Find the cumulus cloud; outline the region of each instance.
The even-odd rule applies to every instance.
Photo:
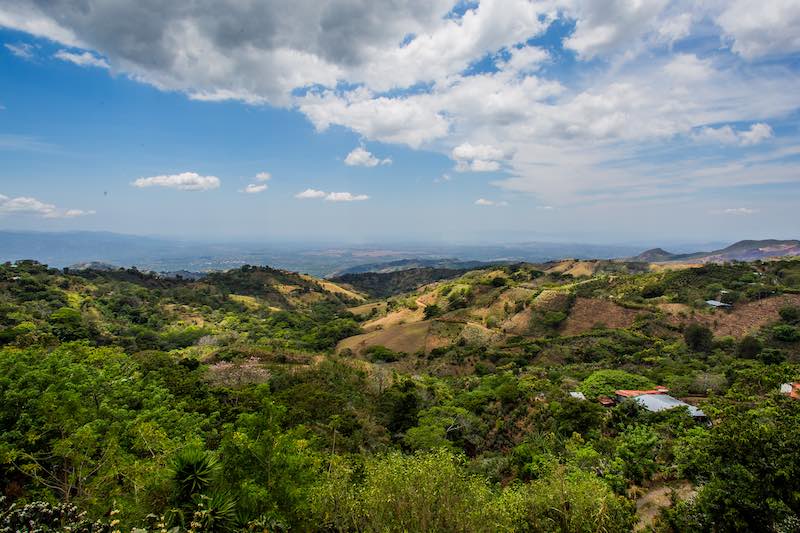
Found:
[[[768,124],[762,123],[757,123],[752,125],[749,130],[739,133],[740,143],[745,146],[758,144],[767,139],[773,137],[774,133],[772,129]]]
[[[219,188],[221,181],[215,176],[203,176],[193,172],[182,172],[184,173],[169,175],[160,175],[156,176],[139,178],[132,183],[132,185],[139,188],[156,187],[170,188],[185,191],[204,191]]]
[[[343,202],[364,201],[369,199],[369,196],[364,194],[353,194],[349,192],[330,192],[325,197],[325,201],[336,202]]]
[[[295,198],[300,199],[313,199],[324,198],[327,194],[326,192],[319,190],[309,188],[295,195]]]
[[[248,194],[255,194],[260,193],[267,190],[268,186],[265,184],[249,184],[241,191]]]
[[[323,199],[330,202],[343,202],[364,201],[369,199],[369,195],[359,194],[353,194],[349,192],[327,192],[310,188],[295,195],[295,198],[302,199]]]
[[[271,174],[268,172],[260,172],[255,175],[254,180],[258,183],[253,183],[249,184],[243,189],[238,192],[249,194],[257,194],[262,192],[268,189],[268,185],[265,183],[272,178]]]
[[[523,74],[537,71],[550,57],[548,52],[544,49],[534,46],[526,46],[519,48],[512,48],[509,59],[499,62],[498,67],[502,69],[517,73]]]
[[[501,168],[500,160],[504,159],[505,155],[503,151],[495,147],[488,145],[474,145],[467,143],[463,143],[452,150],[451,155],[452,159],[456,161],[456,170],[460,172],[472,171],[473,172],[480,172],[495,171]]]
[[[496,201],[483,198],[479,198],[479,199],[475,201],[475,205],[482,206],[500,207],[504,207],[509,204],[505,201]]]
[[[349,166],[357,166],[374,167],[380,165],[389,165],[393,161],[389,158],[380,159],[376,157],[362,146],[359,146],[352,150],[345,158],[344,163]]]
[[[52,204],[44,202],[32,197],[19,197],[11,198],[0,194],[0,215],[14,214],[17,215],[32,215],[50,219],[59,218],[73,218],[95,214],[94,210],[68,209],[60,208]]]
[[[731,145],[750,146],[758,144],[774,136],[772,128],[768,124],[762,123],[757,123],[752,125],[748,130],[740,131],[735,130],[729,125],[722,126],[717,128],[709,127],[704,127],[693,133],[693,138],[697,141]]]
[[[18,43],[14,44],[10,43],[5,43],[4,46],[10,53],[19,58],[26,60],[32,60],[35,56],[34,51],[35,49],[33,45],[26,43]]]
[[[723,12],[715,19],[723,30],[726,37],[732,41],[732,50],[748,59],[771,55],[784,54],[800,51],[800,3],[794,0],[771,0],[767,3],[750,0],[735,0],[728,2]]]
[[[543,203],[637,200],[671,190],[796,180],[798,165],[793,160],[747,161],[749,150],[731,150],[764,142],[774,134],[770,126],[800,110],[800,76],[771,59],[800,51],[800,6],[795,0],[686,2],[682,0],[482,0],[452,14],[453,0],[415,0],[385,3],[363,0],[228,2],[156,3],[73,0],[50,2],[7,0],[0,4],[0,25],[33,34],[104,59],[116,71],[163,90],[180,91],[197,100],[236,100],[255,105],[278,105],[300,110],[320,133],[336,125],[350,129],[366,141],[397,143],[450,155],[457,171],[501,171],[506,176],[491,183],[507,191],[534,195]],[[547,67],[564,56],[557,44],[550,52],[525,44],[545,34],[555,21],[573,29],[562,41],[563,49],[579,58],[572,76]],[[683,142],[686,138],[727,145],[727,161],[701,169]],[[348,159],[372,165],[381,160],[364,148]],[[673,163],[659,166],[645,157],[656,148]],[[725,124],[754,124],[745,131]],[[716,38],[729,47],[708,46]]]
[[[105,69],[111,68],[105,59],[98,57],[87,51],[79,53],[70,52],[62,49],[55,53],[54,57],[61,60],[69,62],[82,67],[93,67]]]
[[[599,2],[595,0],[578,0],[568,3],[568,12],[576,21],[576,30],[564,43],[566,48],[573,50],[583,59],[591,59],[600,54],[606,54],[628,45],[641,35],[654,29],[658,16],[668,4],[667,0],[632,1],[626,0],[612,0],[605,2]]]

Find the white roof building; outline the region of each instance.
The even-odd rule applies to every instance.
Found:
[[[681,407],[688,408],[689,413],[692,417],[699,418],[705,417],[704,412],[697,408],[666,394],[644,394],[639,396],[634,397],[633,400],[651,412],[661,412],[667,410]]]

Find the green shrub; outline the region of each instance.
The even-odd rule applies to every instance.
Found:
[[[600,370],[594,372],[582,382],[579,388],[585,394],[587,398],[595,399],[599,396],[613,396],[616,390],[633,390],[652,389],[655,385],[648,379],[642,376],[630,373],[620,370]]]
[[[708,327],[697,323],[690,323],[684,330],[684,339],[687,346],[690,350],[697,352],[702,352],[706,353],[710,352],[713,346],[713,334]]]

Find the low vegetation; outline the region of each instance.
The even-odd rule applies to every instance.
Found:
[[[778,392],[782,383],[800,380],[800,261],[784,260],[653,271],[636,264],[577,261],[484,268],[437,281],[407,273],[402,292],[377,300],[355,289],[264,267],[248,267],[195,280],[165,280],[131,270],[65,272],[27,261],[0,267],[0,531],[398,531],[655,532],[796,531],[800,520],[800,402]],[[659,385],[703,410],[708,419],[693,419],[684,408],[652,413],[628,400],[607,408],[594,400],[620,389],[648,389]],[[709,309],[706,299],[729,300],[731,309]]]

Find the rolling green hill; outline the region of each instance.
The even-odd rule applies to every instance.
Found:
[[[634,527],[663,532],[775,529],[795,523],[800,462],[796,442],[800,403],[778,392],[781,383],[800,381],[800,260],[784,260],[666,269],[641,263],[570,259],[539,264],[525,263],[458,272],[408,271],[362,276],[368,282],[343,284],[266,267],[244,267],[195,280],[166,278],[129,269],[57,270],[31,261],[0,265],[0,514],[0,529],[23,530],[32,522],[53,530],[238,531],[632,531]],[[598,394],[657,385],[706,412],[709,421],[695,420],[680,410],[651,413],[628,401],[607,409],[593,400]],[[710,309],[707,298],[730,302],[729,309]],[[586,391],[587,401],[569,394]]]

